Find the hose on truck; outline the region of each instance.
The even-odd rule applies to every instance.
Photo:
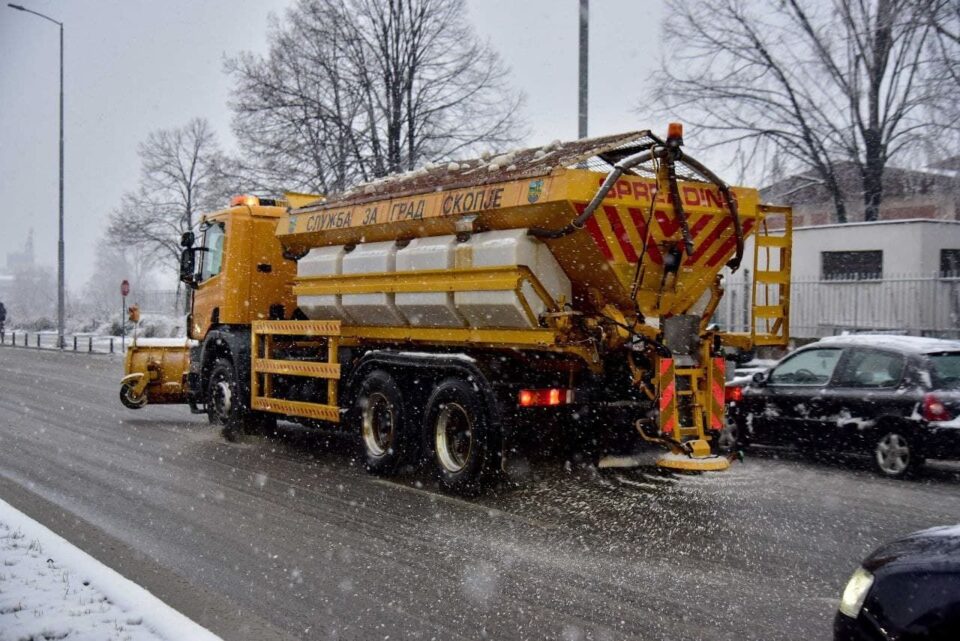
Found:
[[[736,240],[736,252],[727,264],[734,272],[738,269],[742,260],[744,245],[743,231],[736,202],[730,191],[729,185],[699,161],[687,155],[680,149],[678,141],[668,140],[667,144],[651,149],[645,150],[624,158],[617,162],[585,209],[572,221],[561,229],[553,230],[536,227],[529,230],[529,235],[543,239],[556,239],[561,238],[583,228],[587,220],[591,218],[606,196],[623,174],[632,168],[656,158],[664,161],[666,165],[670,192],[676,215],[679,220],[685,250],[688,256],[694,254],[694,247],[680,197],[675,166],[677,162],[682,162],[706,181],[717,187],[729,209],[733,223]]]

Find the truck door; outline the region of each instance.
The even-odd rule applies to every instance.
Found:
[[[212,324],[219,322],[219,313],[223,298],[220,274],[223,266],[225,243],[225,224],[221,222],[212,222],[205,228],[200,259],[200,271],[198,275],[198,285],[193,298],[193,330],[192,337],[202,339]]]
[[[823,396],[842,354],[843,349],[823,347],[804,350],[798,352],[784,360],[771,371],[766,381],[763,392],[764,403],[754,411],[753,422],[756,441],[780,444],[801,441],[807,438],[823,408]]]

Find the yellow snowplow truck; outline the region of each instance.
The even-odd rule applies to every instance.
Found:
[[[187,337],[196,341],[185,360],[145,347],[127,361],[126,405],[184,401],[222,425],[225,437],[272,428],[278,418],[345,430],[358,435],[368,470],[386,475],[408,465],[428,464],[448,491],[471,492],[496,475],[517,447],[536,447],[559,433],[593,442],[610,433],[656,442],[666,449],[658,464],[680,470],[723,470],[731,464],[715,447],[724,421],[725,349],[787,344],[792,213],[786,208],[761,205],[757,190],[730,186],[683,151],[681,127],[672,124],[666,139],[644,130],[435,165],[368,183],[329,198],[294,196],[282,201],[241,195],[226,209],[203,217],[199,247],[192,233],[184,234],[180,278],[194,290]],[[721,269],[737,269],[745,258],[752,260],[753,314],[749,332],[725,333],[710,322],[723,293]],[[752,256],[744,257],[744,240],[754,235]]]

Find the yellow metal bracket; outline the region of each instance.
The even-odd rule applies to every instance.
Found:
[[[251,408],[255,410],[326,421],[334,423],[340,422],[340,409],[338,405],[338,386],[341,370],[338,357],[341,326],[339,321],[257,321],[252,324]],[[327,394],[326,403],[314,403],[274,398],[272,380],[273,375],[298,376],[327,379]],[[302,336],[316,338],[321,344],[317,347],[321,352],[326,351],[324,362],[276,359],[272,357],[275,336]]]

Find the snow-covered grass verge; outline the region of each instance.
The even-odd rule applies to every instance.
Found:
[[[150,641],[165,640],[220,641],[218,637],[170,607],[144,589],[96,560],[0,499],[0,641],[35,641],[61,639],[68,641]]]

